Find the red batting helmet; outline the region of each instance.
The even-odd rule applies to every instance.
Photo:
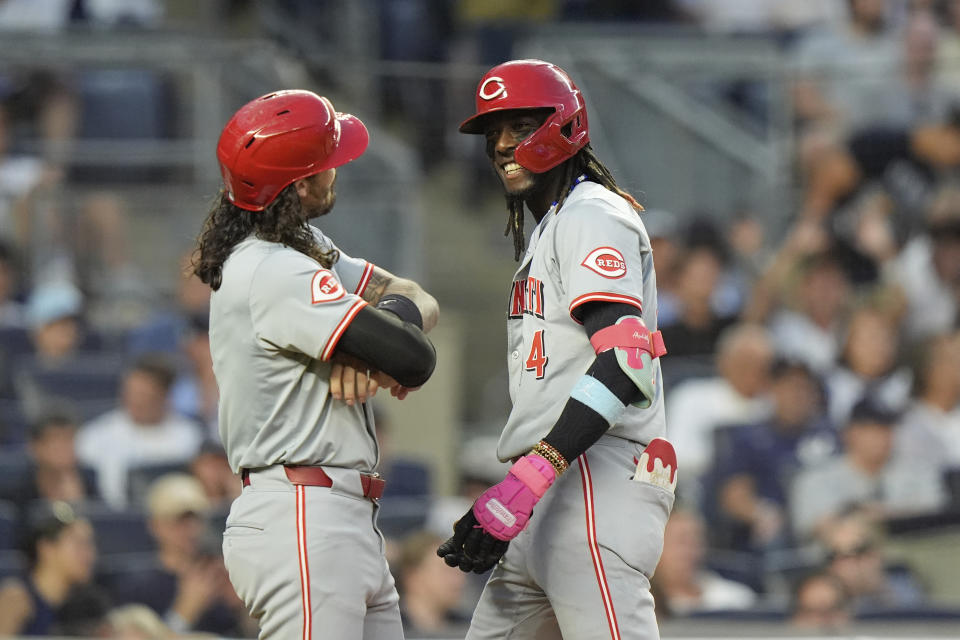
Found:
[[[542,173],[572,157],[589,142],[586,107],[581,92],[566,73],[559,66],[540,60],[527,59],[507,62],[490,69],[483,77],[477,88],[476,101],[477,113],[463,122],[459,129],[462,133],[484,134],[485,116],[501,111],[516,109],[552,108],[554,112],[542,126],[515,148],[515,160],[522,166],[536,173]],[[569,125],[569,135],[562,130]]]
[[[239,109],[225,126],[218,141],[217,154],[228,198],[234,205],[249,211],[262,211],[284,188],[297,180],[344,164],[360,156],[366,149],[369,139],[366,127],[356,116],[336,112],[328,99],[306,90],[285,90],[267,94],[248,103]]]

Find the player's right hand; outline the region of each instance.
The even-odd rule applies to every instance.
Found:
[[[455,567],[466,573],[473,572],[479,574],[485,573],[497,564],[508,548],[510,542],[497,539],[489,534],[481,527],[476,518],[472,508],[454,524],[454,535],[442,544],[437,550],[438,556],[442,557],[448,566]]]

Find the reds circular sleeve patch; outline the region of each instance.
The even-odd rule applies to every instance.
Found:
[[[610,247],[600,247],[590,252],[581,264],[583,266],[603,277],[611,279],[615,279],[623,277],[627,272],[627,267],[625,261],[621,252],[614,248]]]
[[[311,283],[311,295],[313,304],[335,301],[341,298],[345,295],[345,290],[332,272],[325,269],[320,269],[313,275]]]

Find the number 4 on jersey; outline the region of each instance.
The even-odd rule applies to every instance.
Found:
[[[525,362],[525,368],[529,371],[536,371],[536,379],[542,379],[545,374],[545,368],[548,361],[548,357],[545,353],[544,342],[544,330],[539,330],[534,333],[530,352]]]

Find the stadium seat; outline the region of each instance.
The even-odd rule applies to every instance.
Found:
[[[381,501],[377,522],[380,529],[387,537],[400,538],[424,527],[430,508],[430,500],[425,498],[395,498]]]
[[[182,463],[166,463],[162,464],[148,465],[129,468],[127,474],[127,487],[129,504],[143,504],[151,483],[158,478],[169,473],[186,472],[186,465]]]
[[[90,521],[94,529],[95,538],[99,555],[104,556],[137,552],[153,552],[155,544],[147,525],[146,516],[142,511],[132,509],[120,511],[113,510],[99,502],[88,502],[78,507],[78,512]]]
[[[116,584],[124,578],[130,575],[155,570],[159,563],[156,553],[151,551],[141,552],[101,554],[97,564],[95,582],[111,592]]]
[[[0,580],[13,576],[21,576],[25,574],[28,568],[26,556],[22,552],[15,550],[0,550]]]
[[[0,399],[0,446],[20,445],[28,440],[29,421],[19,401],[14,399]]]
[[[75,402],[99,398],[116,397],[123,369],[123,359],[115,354],[80,353],[66,361],[55,365],[48,364],[31,357],[26,358],[18,364],[17,378],[27,383],[46,396],[68,399]]]

